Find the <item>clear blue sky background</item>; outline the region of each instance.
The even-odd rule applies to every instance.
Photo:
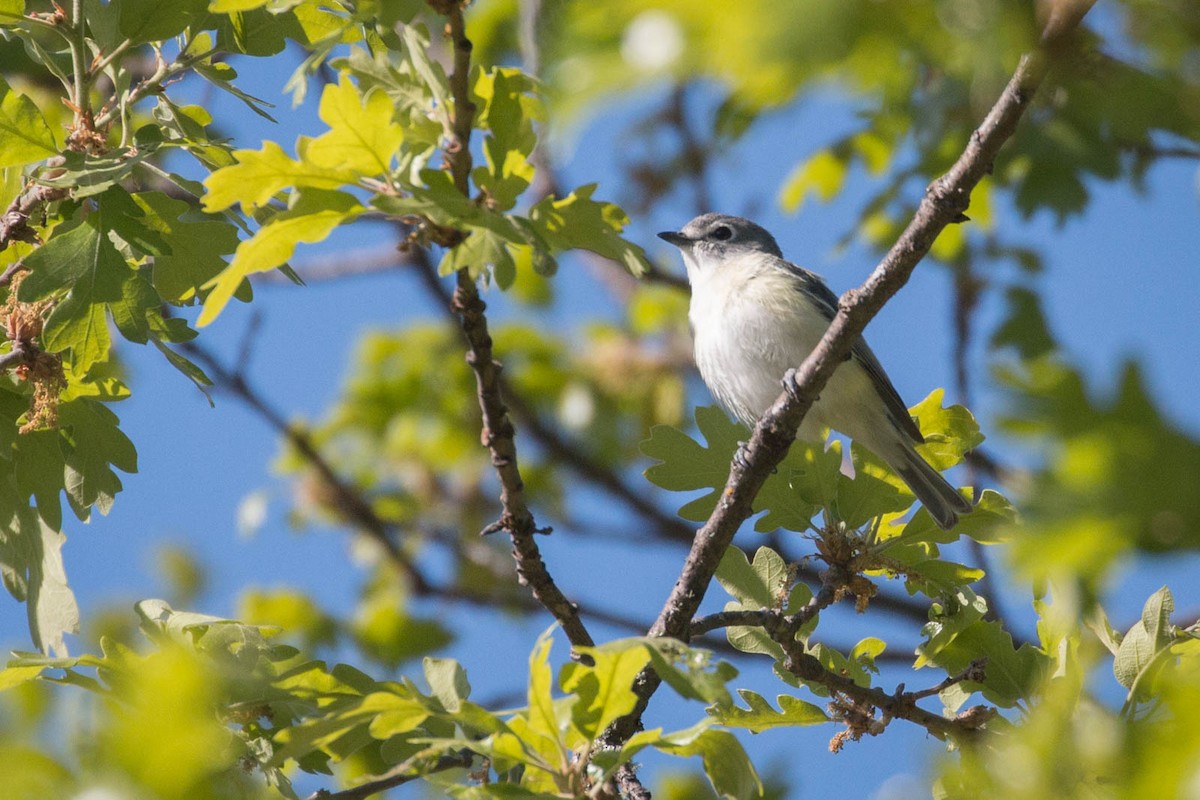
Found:
[[[103,608],[163,593],[153,554],[166,543],[185,543],[209,570],[210,586],[194,610],[232,615],[239,592],[248,587],[297,587],[334,612],[348,613],[362,576],[347,558],[347,535],[317,529],[297,534],[286,523],[289,487],[269,470],[280,448],[276,435],[233,398],[218,395],[215,410],[153,350],[125,348],[134,396],[114,408],[139,451],[140,473],[129,476],[111,514],[88,525],[69,524],[65,560],[85,621]],[[1004,203],[996,209],[996,226],[1044,252],[1048,271],[1037,281],[1055,330],[1071,359],[1086,366],[1098,392],[1108,392],[1122,359],[1141,360],[1154,395],[1169,417],[1193,433],[1200,432],[1196,369],[1200,356],[1196,259],[1200,249],[1196,164],[1175,160],[1152,169],[1143,195],[1122,186],[1095,184],[1086,216],[1059,228],[1047,213],[1026,221]],[[332,284],[260,287],[255,304],[264,321],[255,338],[251,377],[273,403],[296,417],[318,418],[338,393],[358,337],[366,331],[442,319],[412,276],[399,271]],[[718,210],[741,212],[754,206],[756,219],[775,233],[787,257],[822,273],[837,292],[861,281],[875,264],[871,254],[855,246],[838,253],[833,246],[870,188],[866,175],[853,173],[846,193],[831,205],[807,204],[799,216],[784,216],[774,201],[782,175],[796,162],[837,137],[851,122],[852,105],[830,92],[765,119],[716,168],[709,186]],[[834,726],[741,737],[761,769],[787,771],[798,796],[907,797],[905,774],[920,776],[942,747],[917,728],[896,723],[886,735],[830,756],[824,746]],[[676,576],[683,552],[662,545],[587,541],[561,534],[541,541],[546,562],[568,595],[650,619],[657,612]],[[869,329],[867,336],[909,404],[951,381],[950,285],[945,271],[926,263]],[[423,607],[444,616],[462,636],[446,653],[464,662],[480,700],[523,685],[527,652],[550,618],[504,625],[475,609]],[[279,127],[248,114],[236,99],[186,84],[179,89],[205,102],[241,147],[258,147],[264,137],[289,145],[296,132],[319,133],[314,102],[293,113],[280,91],[295,60],[286,57],[269,69],[257,64],[242,77],[242,88],[278,103]],[[652,89],[607,109],[572,134],[587,150],[566,153],[560,177],[567,187],[598,180],[602,197],[615,198],[616,166],[638,149],[627,128],[638,112],[664,100]],[[1110,614],[1117,623],[1131,622],[1147,595],[1166,582],[1184,613],[1200,609],[1194,558],[1145,562],[1125,572],[1110,594]],[[676,270],[676,256],[652,232],[680,227],[691,215],[690,204],[664,204],[633,224],[627,235]],[[555,312],[563,322],[597,312],[595,284],[577,263],[566,262],[557,279],[565,302]],[[201,339],[230,359],[236,353],[252,310],[234,304]],[[272,496],[268,521],[251,539],[237,534],[235,512],[246,495],[263,488]],[[23,606],[0,600],[0,642],[9,648],[29,649]],[[982,345],[977,341],[976,413],[989,436],[999,400],[983,374]],[[702,715],[702,708],[656,699],[649,724],[682,727]],[[875,629],[841,610],[821,623],[841,642]],[[297,254],[297,260],[370,244],[361,228]],[[1014,588],[1004,597],[1021,633],[1032,635],[1029,597]],[[746,667],[739,682],[772,696],[777,689],[766,669]],[[978,317],[984,336],[1001,316],[999,297],[992,294]],[[500,319],[513,310],[494,290],[488,298]],[[900,647],[915,643],[917,630],[906,627],[894,637]],[[1026,456],[993,436],[991,443],[1010,459]],[[589,498],[580,510],[597,515],[607,513],[601,501]],[[883,687],[911,679],[899,672],[884,672]],[[757,546],[753,532],[744,532],[738,542],[751,551]],[[1180,476],[1180,491],[1194,491],[1195,476]],[[692,403],[706,405],[713,401],[697,386]],[[709,594],[709,609],[725,602],[719,588]],[[626,635],[596,627],[601,639]],[[561,664],[567,649],[560,639],[556,655]]]

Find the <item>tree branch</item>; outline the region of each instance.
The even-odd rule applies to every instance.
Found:
[[[846,292],[839,301],[839,310],[822,339],[798,370],[790,371],[784,379],[785,390],[761,418],[741,456],[733,461],[722,499],[698,535],[677,582],[650,634],[684,639],[723,554],[740,525],[750,515],[754,498],[770,473],[785,456],[804,417],[835,370],[848,356],[854,342],[882,307],[904,284],[945,226],[958,221],[968,208],[971,191],[990,170],[1002,145],[1012,136],[1020,119],[1047,74],[1051,53],[1063,43],[1091,2],[1083,0],[1071,15],[1060,14],[1048,23],[1041,50],[1023,57],[1010,81],[951,169],[928,187],[913,219],[861,288]],[[619,747],[637,730],[645,704],[661,682],[657,675],[647,669],[633,683],[640,702],[630,714],[616,721],[604,735],[605,745]],[[796,668],[811,673],[810,655],[795,659]],[[841,682],[837,675],[829,677],[833,684]]]
[[[967,258],[955,273],[954,315],[954,369],[958,401],[969,408],[973,405],[971,388],[970,351],[975,319],[981,294],[987,283],[972,273],[972,261]],[[984,545],[974,539],[968,539],[968,548],[974,561],[985,572],[980,581],[981,593],[988,599],[987,619],[1003,622],[1004,616],[989,556]],[[966,461],[967,480],[977,501],[982,490],[981,473],[975,461]]]
[[[467,359],[476,376],[477,395],[483,418],[482,441],[489,449],[493,466],[501,485],[502,516],[484,532],[504,530],[509,533],[520,581],[530,587],[534,596],[559,622],[572,646],[591,646],[594,642],[579,617],[578,610],[559,590],[544,563],[534,537],[538,530],[532,513],[525,502],[523,482],[517,460],[513,427],[501,394],[500,364],[495,361],[485,313],[486,306],[468,269],[458,271],[452,307],[459,316],[469,347]],[[454,66],[449,81],[454,102],[453,129],[455,140],[447,149],[447,159],[455,185],[464,196],[470,197],[469,175],[471,168],[470,138],[475,108],[470,98],[469,75],[472,44],[466,36],[462,5],[456,0],[430,0],[431,8],[447,17],[447,31],[453,50]]]
[[[202,365],[217,383],[236,396],[252,409],[273,428],[287,439],[290,444],[317,472],[326,486],[332,490],[337,510],[352,524],[378,543],[409,582],[415,594],[428,594],[433,589],[408,556],[396,543],[389,530],[390,526],[374,511],[367,499],[336,472],[306,431],[291,424],[250,385],[240,370],[231,370],[208,351],[193,342],[181,344],[181,349]]]
[[[15,197],[0,218],[0,251],[5,250],[11,243],[19,241],[34,244],[40,243],[40,239],[36,231],[28,224],[30,217],[45,205],[49,203],[67,196],[69,190],[31,184]],[[48,167],[62,163],[59,156],[47,161]],[[6,270],[5,276],[12,278]]]
[[[789,651],[784,666],[800,679],[822,685],[834,695],[833,709],[843,712],[842,720],[849,726],[850,738],[858,740],[865,732],[877,736],[892,718],[904,719],[920,726],[942,739],[951,738],[961,743],[972,740],[986,722],[995,716],[995,710],[976,706],[955,718],[944,717],[917,706],[916,700],[936,694],[952,685],[967,680],[978,681],[983,679],[981,662],[973,662],[962,674],[945,679],[934,688],[915,692],[903,692],[903,685],[892,695],[878,688],[861,686],[849,678],[826,669],[816,657],[803,651],[803,644],[794,641],[783,646]],[[885,718],[874,725],[863,725],[867,721],[873,721],[875,708],[881,710]],[[833,742],[844,741],[844,734],[839,734]],[[854,701],[847,705],[838,695]],[[839,749],[832,743],[831,749]]]

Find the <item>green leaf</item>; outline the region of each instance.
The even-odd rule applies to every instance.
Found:
[[[42,160],[57,154],[59,149],[54,136],[40,111],[31,99],[12,90],[4,80],[0,78],[0,168],[19,166]]]
[[[448,80],[441,64],[430,58],[430,39],[423,26],[413,25],[405,25],[403,29],[403,57],[412,70],[432,95],[433,101],[432,111],[441,123],[443,130],[451,130],[453,126],[448,112],[452,105]]]
[[[276,3],[273,9],[251,9],[232,13],[221,19],[217,29],[217,47],[224,51],[262,57],[275,55],[283,51],[289,38],[298,39],[302,34],[302,30],[294,15],[287,6],[297,4],[292,0],[287,0],[284,4]]]
[[[760,695],[747,689],[739,689],[738,694],[749,706],[745,709],[734,705],[726,707],[714,706],[707,711],[720,724],[728,727],[745,728],[755,733],[777,727],[806,726],[825,722],[830,719],[820,707],[788,695],[777,695],[777,702],[781,708],[777,711]]]
[[[969,588],[963,586],[947,598],[934,606],[930,611],[930,621],[923,626],[922,633],[926,641],[917,647],[917,659],[914,664],[914,668],[921,668],[930,663],[936,663],[934,659],[959,633],[982,619],[987,610],[986,601]]]
[[[1045,355],[1055,350],[1057,346],[1043,313],[1039,296],[1031,290],[1024,287],[1016,286],[1009,288],[1005,294],[1008,307],[1007,316],[994,332],[989,342],[991,348],[997,350],[1012,346],[1022,359],[1034,359]]]
[[[236,70],[226,62],[210,63],[197,64],[193,66],[194,72],[217,88],[231,95],[239,100],[255,114],[275,124],[277,120],[265,109],[274,108],[272,104],[261,98],[249,94],[238,87],[232,82],[237,76]],[[233,45],[236,49],[240,49],[237,45]]]
[[[133,196],[133,200],[144,213],[142,221],[145,226],[160,233],[168,245],[168,250],[154,255],[151,281],[164,300],[178,302],[189,298],[227,266],[222,256],[234,252],[238,244],[238,230],[221,216],[203,214],[187,203],[157,192],[145,192]]]
[[[203,19],[207,12],[208,0],[122,0],[119,4],[119,29],[121,34],[136,43],[166,40],[178,35],[190,25]]]
[[[273,765],[281,765],[291,758],[303,763],[311,758],[313,751],[320,751],[340,761],[361,750],[376,741],[370,734],[369,727],[378,712],[372,708],[362,709],[364,697],[350,695],[335,699],[322,708],[322,714],[282,730],[275,734],[276,748],[269,762]]]
[[[45,169],[38,177],[38,182],[43,185],[58,188],[70,189],[72,198],[81,199],[99,194],[130,178],[136,168],[159,149],[151,144],[137,149],[123,148],[101,156],[69,151],[62,155],[63,165],[50,171]]]
[[[620,233],[629,222],[628,216],[617,205],[591,200],[597,184],[588,184],[577,189],[565,198],[546,197],[530,209],[529,220],[532,229],[539,239],[548,245],[552,253],[573,249],[584,249],[621,263],[633,275],[640,276],[650,269],[650,265],[642,248],[621,238]]]
[[[698,407],[694,413],[697,425],[708,446],[700,444],[678,429],[668,426],[653,426],[649,439],[641,443],[641,450],[644,455],[661,462],[645,470],[645,477],[655,485],[671,491],[687,491],[705,488],[713,491],[680,508],[680,516],[693,521],[702,521],[708,518],[728,477],[730,461],[740,436],[745,436],[745,429],[733,423],[717,407]]]
[[[837,476],[837,495],[831,506],[835,516],[851,528],[859,528],[869,521],[881,516],[902,511],[912,505],[913,496],[907,488],[878,457],[857,443],[851,443],[851,459],[855,469],[854,479],[839,472]]]
[[[9,666],[0,671],[0,692],[22,685],[39,677],[46,668],[41,666]]]
[[[271,0],[209,0],[209,11],[216,13],[229,13],[252,10],[264,6],[273,1]]]
[[[651,483],[671,491],[687,491],[706,488],[712,490],[679,509],[680,516],[691,521],[705,521],[712,512],[728,478],[731,461],[740,440],[749,439],[747,428],[733,422],[717,407],[698,407],[695,412],[697,425],[708,446],[700,444],[681,431],[669,426],[652,427],[650,439],[641,442],[642,454],[662,462],[647,469],[644,474]],[[781,527],[802,531],[811,527],[811,519],[817,508],[832,501],[835,495],[841,459],[840,443],[835,442],[828,453],[819,445],[799,441],[794,443],[781,465],[767,480],[755,500],[754,511],[766,510],[767,514],[755,524],[756,530],[765,531]]]
[[[842,478],[841,467],[843,460],[842,442],[834,440],[826,450],[822,445],[800,441],[793,444],[783,463],[789,467],[789,485],[800,498],[818,508],[830,507],[836,502]],[[798,454],[798,459],[792,454]]]
[[[447,711],[454,713],[459,712],[470,693],[471,689],[466,672],[460,663],[452,659],[425,657],[423,661],[424,676],[433,694]]]
[[[35,430],[18,437],[14,443],[12,454],[12,469],[17,488],[23,498],[34,497],[38,514],[53,529],[60,530],[62,526],[61,506],[59,497],[64,487],[64,475],[65,459],[61,445],[62,434],[57,430]]]
[[[400,695],[394,692],[386,691],[372,693],[363,698],[361,703],[356,709],[356,713],[370,713],[372,717],[368,726],[368,731],[374,738],[382,740],[415,730],[430,717],[430,713],[418,699]]]
[[[944,389],[936,389],[919,403],[909,409],[910,415],[916,418],[920,429],[926,441],[917,447],[918,452],[933,466],[940,471],[946,470],[962,461],[965,453],[975,448],[985,440],[972,413],[961,405],[943,406]]]
[[[447,251],[438,269],[439,275],[449,275],[466,268],[473,279],[483,276],[490,270],[501,290],[511,288],[516,276],[516,267],[514,259],[509,249],[509,244],[504,237],[490,230],[482,228],[475,228],[470,231],[466,239]]]
[[[59,228],[46,244],[32,252],[24,261],[31,271],[20,287],[19,296],[24,302],[40,299],[68,286],[71,290],[56,306],[45,322],[43,345],[55,353],[70,348],[76,370],[82,373],[99,361],[106,360],[111,343],[105,316],[105,306],[125,302],[125,282],[138,279],[107,236],[105,208],[102,204],[100,210],[76,224]]]
[[[136,451],[132,442],[118,429],[118,417],[104,405],[88,398],[79,398],[60,405],[59,412],[60,429],[65,433],[65,487],[75,513],[83,522],[88,519],[93,506],[106,515],[111,507],[115,495],[123,487],[113,468],[129,473],[136,473],[138,468]]]
[[[1146,601],[1139,621],[1132,626],[1122,639],[1114,660],[1114,674],[1119,683],[1130,691],[1130,696],[1139,699],[1146,697],[1149,688],[1144,676],[1155,662],[1156,656],[1172,644],[1170,616],[1175,610],[1173,597],[1168,587],[1163,586]]]
[[[999,622],[979,620],[963,628],[928,660],[952,675],[962,672],[973,661],[986,656],[985,678],[980,688],[985,699],[1004,709],[1029,700],[1042,681],[1050,665],[1048,657],[1031,644],[1025,642],[1019,649],[1014,648],[1012,638]]]
[[[713,663],[709,652],[698,648],[692,648],[672,639],[653,638],[645,641],[651,648],[651,663],[656,673],[682,697],[710,703],[729,703],[729,695],[725,685],[739,673],[734,666],[724,661]]]
[[[739,651],[751,654],[762,654],[767,655],[778,661],[782,661],[786,654],[782,646],[771,638],[769,634],[760,626],[748,625],[744,626],[726,626],[726,635],[730,644]],[[725,604],[724,611],[761,611],[761,607],[755,604],[746,605],[735,602]]]
[[[666,741],[655,744],[658,749],[673,755],[685,757],[700,755],[703,763],[705,772],[718,796],[727,800],[746,800],[763,796],[763,786],[749,758],[736,738],[730,732],[708,729],[693,738],[685,739],[676,744],[668,743],[672,736],[664,737]]]
[[[28,568],[26,601],[30,631],[34,643],[43,653],[66,656],[65,634],[78,632],[79,610],[73,593],[68,585],[62,553],[66,537],[37,518],[28,520],[22,526],[20,546],[26,550],[26,563]]]
[[[279,267],[290,258],[297,244],[323,241],[337,226],[354,218],[365,210],[353,196],[344,193],[313,190],[302,193],[291,208],[271,218],[252,238],[241,243],[228,267],[201,288],[211,289],[197,323],[198,327],[206,326],[216,319],[238,288],[242,281],[250,275]]]
[[[528,159],[537,143],[532,121],[541,116],[540,104],[532,93],[535,87],[534,81],[519,70],[511,68],[496,68],[480,73],[473,88],[477,99],[477,124],[488,131],[483,147],[487,167],[478,167],[472,174],[475,184],[486,191],[500,211],[514,207],[517,198],[533,181],[534,168]]]
[[[724,554],[716,572],[716,578],[726,590],[744,605],[754,609],[780,609],[786,599],[785,593],[790,583],[793,574],[781,556],[769,547],[763,546],[756,551],[753,562],[749,562],[744,552],[736,546],[730,546]]]
[[[952,531],[943,531],[933,520],[928,511],[922,508],[905,524],[898,534],[889,537],[887,528],[882,529],[881,539],[886,539],[881,552],[894,545],[920,541],[941,544],[953,543],[966,536],[982,544],[996,544],[1006,540],[1016,522],[1017,512],[1010,502],[996,491],[988,489],[984,491],[971,513],[962,517]]]

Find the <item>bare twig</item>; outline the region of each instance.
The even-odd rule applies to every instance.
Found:
[[[31,365],[36,359],[39,351],[34,347],[30,347],[23,343],[18,341],[13,343],[12,349],[7,353],[0,355],[0,373],[3,373],[12,367],[18,367],[22,365]]]
[[[663,510],[626,482],[613,470],[588,456],[583,448],[570,441],[558,430],[543,420],[531,403],[500,375],[500,388],[509,406],[533,437],[555,459],[561,462],[581,477],[592,482],[626,504],[637,513],[654,524],[656,533],[678,541],[691,543],[696,529],[674,515]],[[437,277],[436,268],[425,250],[414,250],[411,254],[423,283],[429,291],[446,309],[451,310],[452,300]]]
[[[520,580],[529,586],[534,596],[559,622],[572,646],[590,646],[594,642],[579,617],[577,607],[566,598],[554,582],[542,559],[534,537],[538,530],[532,513],[525,502],[523,481],[517,460],[513,427],[501,394],[500,365],[495,361],[483,302],[468,269],[458,271],[452,305],[458,315],[469,346],[468,361],[476,376],[477,396],[483,417],[482,441],[489,449],[493,466],[501,485],[502,516],[486,532],[504,530],[509,533]],[[443,0],[430,0],[430,6],[447,18],[447,31],[453,50],[453,69],[449,81],[454,102],[453,129],[455,140],[447,150],[447,157],[455,185],[464,196],[470,197],[469,176],[472,162],[469,146],[475,108],[470,98],[469,74],[472,43],[466,38],[462,4]]]
[[[966,681],[978,683],[982,683],[986,678],[986,667],[988,659],[984,657],[973,661],[961,672],[954,676],[949,676],[938,684],[923,690],[905,693],[905,695],[915,701],[936,695],[956,684]]]
[[[1064,19],[1077,21],[1092,3],[1082,0],[1080,14],[1060,15],[1048,23],[1042,50],[1023,57],[1009,83],[950,171],[930,185],[912,221],[863,285],[841,296],[838,312],[819,344],[801,366],[784,378],[785,391],[759,421],[740,458],[734,459],[720,503],[699,533],[674,588],[650,633],[684,639],[718,564],[739,526],[751,513],[753,499],[768,476],[786,454],[801,421],[836,368],[846,359],[856,338],[887,301],[901,289],[944,227],[960,219],[968,207],[971,191],[990,170],[1002,145],[1009,139],[1049,69],[1050,55],[1075,28]],[[647,669],[633,683],[640,700],[632,713],[615,722],[604,736],[607,746],[620,746],[637,730],[646,703],[661,681]],[[818,677],[825,672],[815,658],[801,653],[795,660],[796,669]],[[944,728],[946,720],[929,713],[918,722],[933,730]],[[830,674],[826,678],[834,685],[846,679]],[[862,688],[847,680],[856,693]]]
[[[49,203],[67,196],[68,190],[32,184],[24,189],[10,204],[0,219],[0,251],[5,250],[13,242],[19,241],[36,244],[40,242],[37,232],[28,224],[31,217],[45,205]],[[61,164],[61,158],[47,160],[47,165]],[[5,276],[12,279],[7,270]]]
[[[956,386],[959,402],[968,407],[972,406],[970,359],[969,355],[973,332],[973,324],[985,282],[973,274],[969,258],[955,275],[954,329],[954,359]],[[974,539],[968,539],[968,547],[974,560],[984,573],[980,581],[981,592],[988,600],[987,619],[1002,621],[1004,617],[990,560],[984,545]],[[982,476],[974,461],[966,461],[968,482],[977,501],[982,491]]]

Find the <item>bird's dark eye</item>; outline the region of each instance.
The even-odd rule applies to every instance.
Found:
[[[711,237],[720,241],[726,241],[732,238],[733,234],[732,230],[726,226],[719,226],[713,230]]]

